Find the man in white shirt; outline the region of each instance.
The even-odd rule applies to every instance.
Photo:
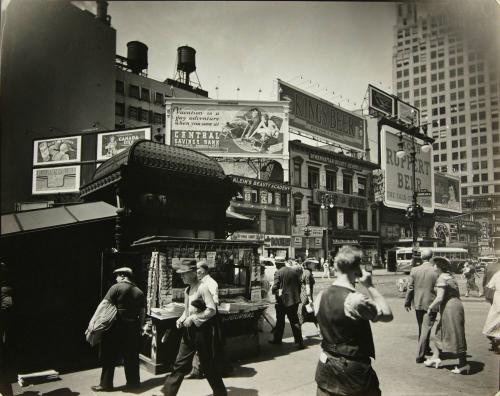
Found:
[[[218,287],[218,283],[209,275],[209,271],[207,263],[205,261],[201,261],[197,263],[197,275],[200,282],[207,286],[215,303],[217,307],[219,304]]]
[[[195,260],[183,260],[181,267],[176,271],[182,275],[183,282],[188,286],[184,293],[185,309],[183,315],[176,321],[177,328],[183,328],[183,335],[177,356],[172,371],[166,378],[162,391],[164,395],[171,396],[176,395],[185,376],[191,368],[193,357],[197,352],[204,368],[207,379],[213,391],[214,396],[227,396],[227,391],[214,362],[214,355],[211,347],[213,334],[213,319],[216,313],[216,307],[208,287],[198,280],[196,272],[197,268]]]

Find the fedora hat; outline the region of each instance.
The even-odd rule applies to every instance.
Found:
[[[192,259],[186,259],[182,261],[179,267],[176,271],[176,272],[180,274],[193,271],[196,271],[197,267],[196,262],[196,260]]]
[[[133,276],[133,272],[131,268],[127,267],[123,267],[116,269],[112,272],[115,274],[124,274],[130,277]]]

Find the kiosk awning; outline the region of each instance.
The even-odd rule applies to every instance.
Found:
[[[24,232],[31,232],[65,226],[73,224],[95,221],[110,218],[116,217],[116,207],[101,201],[95,202],[72,205],[68,205],[44,209],[40,209],[22,212],[7,214],[1,216],[1,236],[8,236]]]

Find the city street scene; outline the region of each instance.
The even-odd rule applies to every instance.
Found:
[[[0,396],[154,395],[317,396],[500,396],[500,2],[496,0],[453,0],[393,2],[237,1],[107,1],[9,0],[1,3],[0,280]]]

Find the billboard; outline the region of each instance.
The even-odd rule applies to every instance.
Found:
[[[280,100],[290,99],[290,126],[299,128],[313,135],[316,135],[360,150],[364,150],[365,122],[364,118],[334,105],[332,103],[315,96],[307,93],[278,79],[279,93]]]
[[[245,101],[233,102],[202,99],[180,99],[167,101],[166,130],[166,140],[169,145],[188,148],[203,152],[208,155],[220,157],[246,157],[281,158],[288,155],[288,123],[287,110],[288,102],[267,102]]]
[[[387,116],[393,116],[395,112],[395,98],[391,95],[369,84],[369,109]]]
[[[151,127],[146,127],[136,129],[122,130],[97,134],[97,160],[106,160],[130,147],[136,140],[144,139],[151,140]]]
[[[397,130],[387,126],[383,126],[381,132],[380,140],[381,144],[381,168],[384,173],[384,202],[386,206],[397,208],[406,209],[412,202],[413,191],[412,172],[412,164],[410,154],[412,147],[411,138],[403,136],[404,149],[407,153],[405,157],[401,159],[396,156],[398,149],[399,138]],[[415,169],[416,175],[415,186],[417,191],[427,190],[431,192],[431,196],[418,196],[418,203],[423,207],[425,212],[433,213],[434,208],[434,176],[431,151],[425,153],[421,151],[421,144],[416,142],[416,148]]]
[[[420,119],[419,115],[420,111],[417,108],[398,99],[397,104],[397,115],[398,119],[407,124],[412,125],[419,125],[419,121]]]
[[[80,165],[75,165],[71,166],[56,167],[42,168],[37,168],[33,169],[32,190],[32,195],[47,194],[72,193],[78,193],[80,185]]]
[[[48,139],[34,140],[33,155],[33,166],[45,165],[62,164],[75,162],[79,162],[81,158],[81,136],[68,136],[66,137],[61,137]]]
[[[434,175],[435,201],[435,208],[454,212],[461,213],[460,186],[460,180],[457,178],[435,172]]]

